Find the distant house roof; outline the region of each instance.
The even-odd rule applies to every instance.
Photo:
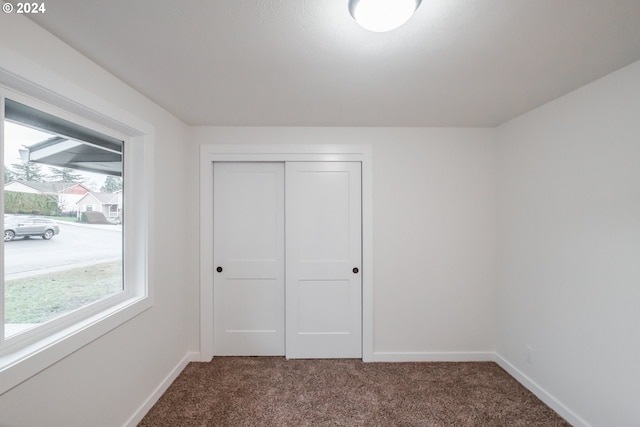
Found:
[[[113,193],[95,192],[89,192],[76,203],[80,204],[84,200],[91,197],[95,200],[102,205],[118,204],[118,199],[117,194]]]
[[[86,190],[86,192],[91,191],[83,185],[79,183],[61,182],[63,181],[55,182],[44,182],[46,183],[31,181],[18,180],[14,180],[4,184],[7,185],[14,183],[18,183],[31,188],[44,194],[61,194],[66,192],[70,189],[74,187],[78,186]]]

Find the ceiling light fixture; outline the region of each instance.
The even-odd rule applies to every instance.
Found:
[[[349,0],[348,6],[351,14],[356,21],[363,27],[368,30],[375,32],[384,32],[392,30],[399,27],[409,20],[420,4],[422,0]]]

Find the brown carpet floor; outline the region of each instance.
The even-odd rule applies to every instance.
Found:
[[[216,357],[211,363],[190,363],[145,417],[138,426],[444,426],[570,426],[564,420],[527,390],[495,363],[366,363],[356,360],[287,360],[277,357]]]

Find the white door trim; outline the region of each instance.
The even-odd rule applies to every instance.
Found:
[[[231,145],[207,144],[200,147],[200,353],[201,361],[210,361],[213,357],[213,242],[213,162],[240,162],[263,161],[279,162],[294,161],[357,161],[362,163],[362,339],[362,354],[364,362],[373,361],[373,230],[372,151],[370,145],[319,145],[315,144],[303,145],[286,144],[282,145],[261,145],[245,144]]]

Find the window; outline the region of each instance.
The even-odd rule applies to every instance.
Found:
[[[94,212],[93,205],[87,204],[84,210],[93,215],[83,215],[79,220],[67,214],[72,197],[64,192],[73,186],[83,188],[75,196],[77,201],[89,196],[112,199],[116,195],[100,191],[108,175],[122,176],[123,152],[124,141],[6,98],[5,103],[4,136],[5,219],[4,240],[4,335],[7,340],[23,332],[82,309],[124,291],[123,275],[122,226],[108,220],[100,211]]]
[[[98,111],[66,101],[39,88],[20,83],[31,91],[46,96],[52,105],[3,86],[7,76],[0,70],[0,151],[4,161],[3,191],[0,206],[4,207],[4,241],[0,248],[0,257],[3,267],[0,277],[0,394],[152,306],[151,290],[148,286],[149,232],[153,220],[148,217],[152,180],[148,159],[151,154],[153,129],[124,112],[110,107],[108,111]],[[72,112],[58,106],[71,104]],[[124,120],[110,118],[110,113]]]

